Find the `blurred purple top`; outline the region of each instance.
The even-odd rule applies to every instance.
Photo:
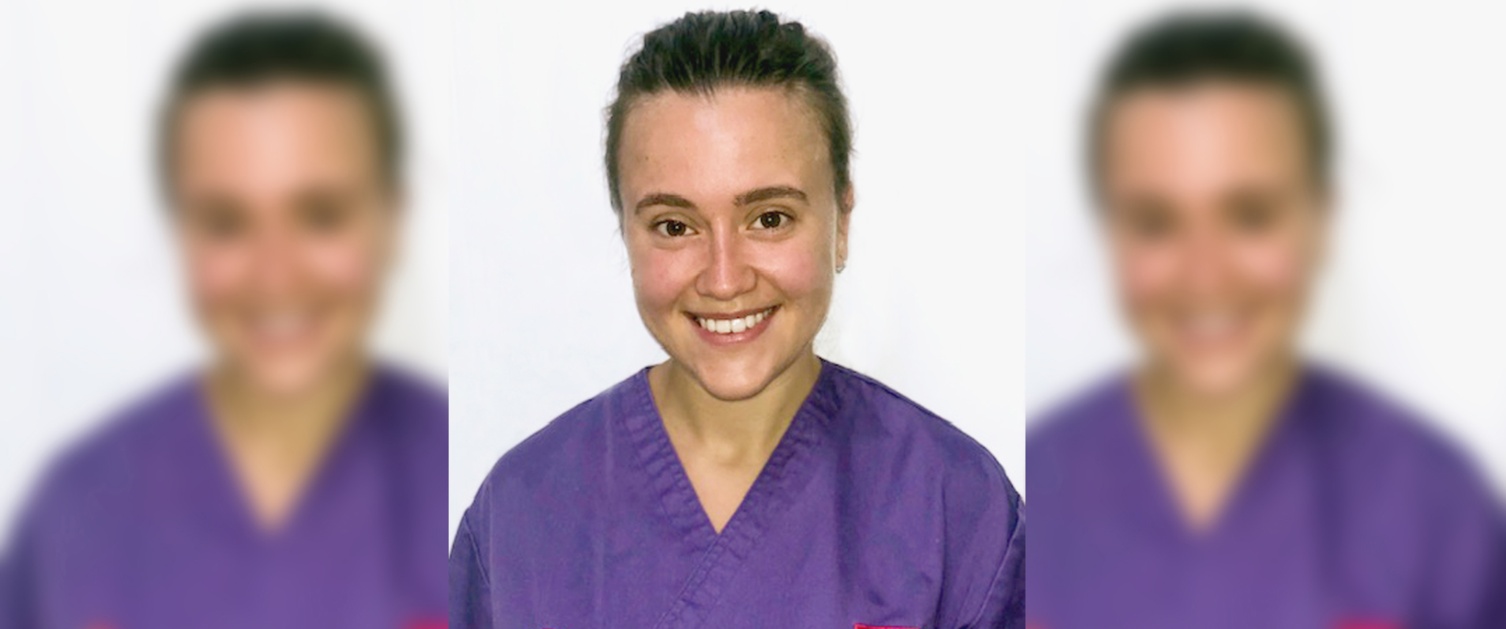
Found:
[[[451,554],[452,626],[458,628],[623,628],[916,627],[939,628],[1023,626],[1024,507],[998,463],[983,447],[946,422],[871,379],[831,363],[824,363],[819,379],[732,519],[718,535],[703,511],[663,427],[643,371],[561,416],[503,457],[486,480],[460,526]]]
[[[1031,542],[1029,614],[1032,629],[1247,629],[1506,629],[1506,521],[1490,490],[1456,453],[1392,403],[1328,370],[1309,368],[1219,520],[1198,534],[1186,527],[1140,428],[1127,379],[1121,377],[1072,402],[1031,433],[1027,453],[1036,531]]]
[[[47,477],[19,526],[0,573],[0,623],[20,629],[298,629],[443,627],[445,608],[447,404],[444,393],[388,368],[376,371],[347,425],[287,523],[268,533],[255,522],[212,429],[197,377],[186,377],[134,406],[61,459]]]

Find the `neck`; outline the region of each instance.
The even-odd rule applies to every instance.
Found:
[[[717,398],[700,385],[686,368],[672,359],[650,370],[650,383],[667,429],[676,440],[711,453],[714,457],[728,462],[737,460],[763,462],[770,455],[818,379],[822,366],[813,351],[808,351],[778,375],[762,391],[747,399],[729,401]]]
[[[1299,369],[1295,358],[1284,356],[1233,387],[1216,392],[1205,392],[1176,377],[1167,370],[1152,364],[1140,373],[1136,382],[1136,391],[1146,418],[1166,431],[1191,436],[1215,437],[1219,435],[1234,435],[1247,431],[1250,427],[1271,423],[1296,381]]]
[[[258,524],[265,530],[278,530],[290,516],[301,495],[346,421],[369,376],[369,367],[363,360],[352,359],[313,384],[294,393],[274,393],[256,386],[252,380],[228,365],[218,367],[210,374],[207,385],[213,425]]]
[[[367,380],[370,368],[364,361],[354,358],[343,362],[311,384],[289,392],[274,392],[259,386],[242,372],[231,365],[218,365],[210,374],[207,385],[215,422],[242,435],[283,440],[324,432],[342,422]]]
[[[1206,529],[1216,521],[1267,436],[1296,381],[1299,369],[1294,359],[1283,358],[1236,387],[1214,394],[1199,391],[1153,365],[1142,371],[1135,384],[1141,417],[1153,450],[1176,495],[1184,516],[1194,529]]]

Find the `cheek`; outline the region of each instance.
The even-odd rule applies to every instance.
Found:
[[[1160,301],[1173,297],[1178,273],[1179,258],[1174,248],[1130,243],[1117,245],[1115,252],[1115,267],[1121,293],[1133,308],[1141,308],[1153,306]]]
[[[228,245],[209,243],[189,243],[187,250],[187,261],[189,281],[195,302],[210,308],[226,305],[249,290],[254,272],[255,256],[249,248],[238,244]]]
[[[1232,261],[1245,285],[1267,296],[1288,299],[1299,298],[1305,291],[1310,271],[1309,257],[1297,238],[1282,238],[1250,242],[1239,246],[1235,249]]]
[[[824,308],[829,301],[834,286],[835,270],[833,264],[834,244],[828,233],[822,232],[770,243],[758,243],[750,246],[750,264],[789,301],[805,301],[815,309]]]
[[[628,247],[630,264],[636,299],[647,310],[660,310],[673,309],[680,297],[693,286],[695,276],[702,263],[700,253],[691,247],[671,250],[654,248],[645,244],[629,242]]]
[[[301,257],[307,274],[314,285],[343,294],[366,295],[375,292],[381,266],[381,247],[375,236],[364,234],[323,241],[310,242],[301,247]]]

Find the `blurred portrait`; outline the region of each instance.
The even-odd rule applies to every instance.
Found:
[[[1413,406],[1360,375],[1361,369],[1327,360],[1304,343],[1303,332],[1338,237],[1340,207],[1361,217],[1367,208],[1343,205],[1337,154],[1337,119],[1317,54],[1289,27],[1266,14],[1248,10],[1173,10],[1144,20],[1119,42],[1096,79],[1085,119],[1082,168],[1092,224],[1118,312],[1132,347],[1127,365],[1065,396],[1033,422],[1027,446],[1033,520],[1028,611],[1030,626],[1051,629],[1102,627],[1506,627],[1506,527],[1497,490],[1463,447]]]
[[[347,19],[319,10],[240,10],[212,20],[175,59],[149,127],[156,211],[130,218],[159,223],[180,277],[182,301],[204,346],[203,359],[186,361],[56,452],[19,510],[0,564],[0,626],[36,628],[123,627],[443,627],[447,604],[444,516],[448,396],[437,382],[373,348],[374,327],[398,262],[409,212],[404,158],[410,140],[386,56],[377,43]],[[98,324],[119,335],[141,334],[98,312]],[[91,397],[99,393],[85,380],[76,386]]]

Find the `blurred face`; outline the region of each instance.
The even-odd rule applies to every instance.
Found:
[[[222,362],[260,391],[291,395],[314,385],[340,365],[359,356],[392,244],[395,215],[381,172],[367,110],[355,91],[339,86],[297,82],[273,83],[251,87],[211,88],[186,100],[178,119],[171,189],[190,290],[197,314]]]
[[[803,96],[780,88],[725,88],[710,96],[665,93],[641,99],[626,116],[619,155],[622,225],[630,259],[638,309],[648,329],[674,361],[712,395],[723,400],[742,400],[756,395],[798,359],[809,354],[829,308],[836,269],[845,257],[849,199],[837,199],[825,136]]]
[[[1180,88],[1148,88],[1121,96],[1105,120],[1101,187],[1105,209],[1104,219],[1123,306],[1153,365],[1196,392],[1212,396],[1236,389],[1287,357],[1296,342],[1299,322],[1319,260],[1327,221],[1322,192],[1311,178],[1299,111],[1286,91],[1256,84],[1209,82]]]

